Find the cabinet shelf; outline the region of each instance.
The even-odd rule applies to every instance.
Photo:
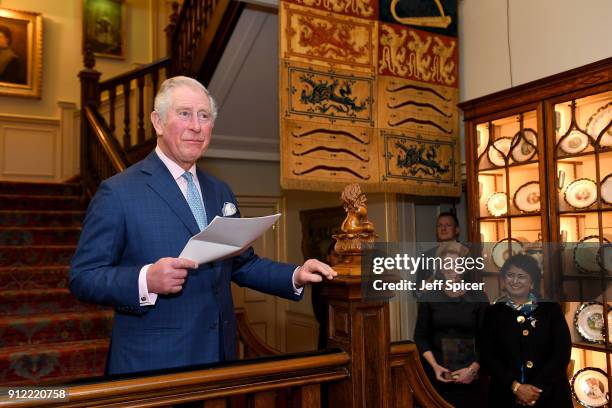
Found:
[[[578,341],[572,343],[572,346],[578,348],[591,351],[602,352],[606,353],[607,352],[612,352],[612,344],[607,347],[603,344],[593,343]]]
[[[527,213],[515,214],[499,216],[498,217],[490,216],[478,217],[477,219],[480,221],[495,221],[500,220],[502,221],[513,218],[541,217],[541,212],[536,212],[534,213]]]

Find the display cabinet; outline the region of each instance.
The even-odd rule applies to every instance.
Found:
[[[483,279],[494,296],[502,293],[499,268],[510,254],[520,252],[531,254],[541,263],[543,270],[542,292],[545,297],[561,300],[572,335],[573,342],[571,376],[576,391],[575,400],[586,406],[610,406],[605,395],[611,388],[612,340],[608,334],[612,328],[612,189],[612,57],[598,62],[459,104],[464,113],[466,150],[469,238],[472,243],[481,243],[486,265]]]

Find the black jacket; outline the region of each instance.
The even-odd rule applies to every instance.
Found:
[[[534,407],[571,408],[572,404],[569,383],[565,372],[570,359],[572,345],[569,330],[559,304],[551,302],[540,302],[533,314],[535,326],[519,312],[501,303],[489,306],[485,312],[481,350],[481,361],[491,376],[489,396],[489,407],[515,407],[515,397],[511,389],[512,382],[517,381],[533,385],[543,390],[538,402]],[[525,380],[521,381],[521,365],[532,366],[525,369]]]

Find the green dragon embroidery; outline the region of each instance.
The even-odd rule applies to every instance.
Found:
[[[365,100],[358,105],[355,101],[356,97],[350,97],[352,93],[352,87],[350,81],[344,81],[338,88],[339,82],[335,78],[331,84],[323,80],[316,82],[309,76],[301,75],[300,80],[312,88],[309,92],[305,89],[302,90],[300,97],[301,104],[314,105],[308,110],[317,110],[322,113],[326,113],[331,110],[349,115],[363,110],[367,108],[367,103]]]
[[[397,166],[406,169],[410,175],[415,176],[420,172],[430,176],[436,174],[446,174],[449,170],[449,165],[444,167],[437,161],[437,149],[433,146],[430,145],[427,153],[425,153],[426,147],[422,143],[418,149],[415,145],[411,145],[408,147],[398,142],[396,142],[395,146],[403,151],[404,155],[398,152],[397,157]]]

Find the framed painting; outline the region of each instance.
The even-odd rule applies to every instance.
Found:
[[[0,95],[40,98],[41,94],[42,70],[42,14],[36,13],[0,8]]]
[[[102,57],[118,59],[125,59],[125,5],[124,0],[84,0],[83,7],[83,54],[89,47],[96,57]]]

